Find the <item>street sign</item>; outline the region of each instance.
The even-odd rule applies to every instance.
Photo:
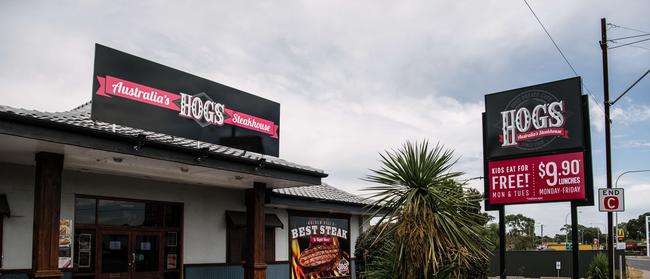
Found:
[[[604,212],[621,212],[625,210],[624,201],[624,188],[601,188],[598,190],[599,200],[599,211]]]
[[[625,250],[626,248],[626,243],[624,242],[618,242],[617,245],[616,249],[619,250]]]
[[[561,262],[560,261],[556,261],[556,269],[559,270],[561,269]]]

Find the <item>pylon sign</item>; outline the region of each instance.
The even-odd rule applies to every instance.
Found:
[[[587,101],[581,93],[581,79],[578,77],[485,95],[485,112],[483,116],[483,137],[485,204],[486,210],[495,210],[504,205],[530,203],[571,201],[580,206],[593,205],[592,179],[588,113]]]

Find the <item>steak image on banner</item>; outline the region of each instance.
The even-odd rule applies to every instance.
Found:
[[[349,278],[351,273],[350,244],[349,220],[342,218],[330,218],[291,216],[289,229],[291,276],[292,279],[327,278]]]

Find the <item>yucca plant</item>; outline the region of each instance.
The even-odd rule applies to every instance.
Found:
[[[481,196],[463,189],[463,185],[455,181],[462,173],[451,170],[456,161],[451,150],[445,149],[440,145],[430,148],[427,140],[419,143],[406,142],[400,149],[387,151],[381,155],[381,167],[363,179],[378,184],[365,189],[374,193],[369,197],[374,201],[374,215],[380,218],[379,223],[394,223],[394,226],[385,226],[376,241],[382,241],[382,236],[391,235],[395,239],[393,248],[390,255],[392,272],[402,278],[410,279],[431,278],[458,278],[465,277],[475,269],[488,261],[489,253],[489,240],[481,232],[487,220],[485,215],[480,213],[480,204]]]

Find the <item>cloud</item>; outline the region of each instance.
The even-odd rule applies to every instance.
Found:
[[[590,117],[590,122],[591,128],[600,133],[604,131],[604,111],[601,105],[597,103],[594,99],[590,97],[589,100],[589,105],[588,105]]]
[[[621,123],[624,125],[629,125],[633,123],[640,122],[647,122],[650,118],[650,106],[646,105],[632,104],[624,108],[616,107],[612,109],[611,117],[614,123]]]
[[[281,103],[281,158],[325,169],[330,175],[326,182],[355,193],[368,184],[358,180],[378,165],[378,153],[401,145],[404,141],[427,139],[454,149],[460,158],[456,168],[471,177],[482,175],[481,116],[484,94],[570,77],[574,74],[559,55],[523,3],[515,1],[433,1],[399,2],[368,0],[364,1],[320,1],[248,2],[160,3],[155,1],[65,2],[6,1],[0,4],[0,36],[4,39],[0,51],[0,93],[2,104],[51,111],[70,109],[91,99],[93,44],[97,42],[276,101]],[[592,92],[599,97],[601,80],[598,18],[606,16],[619,24],[648,30],[646,12],[650,7],[648,1],[640,0],[617,6],[609,1],[534,1],[530,3]],[[611,81],[629,80],[625,75],[647,70],[647,54],[640,49],[612,52]],[[522,212],[547,224],[549,231],[559,229],[568,206],[562,203],[511,207],[510,212]],[[639,130],[648,118],[647,98],[640,101],[613,112],[615,123],[622,122]],[[591,100],[590,108],[594,150],[602,150],[603,113]],[[594,152],[595,170],[601,169],[602,153]],[[482,190],[482,181],[471,181],[472,186]],[[628,35],[619,29],[611,29],[612,35]],[[646,139],[641,135],[630,133],[631,138]]]

